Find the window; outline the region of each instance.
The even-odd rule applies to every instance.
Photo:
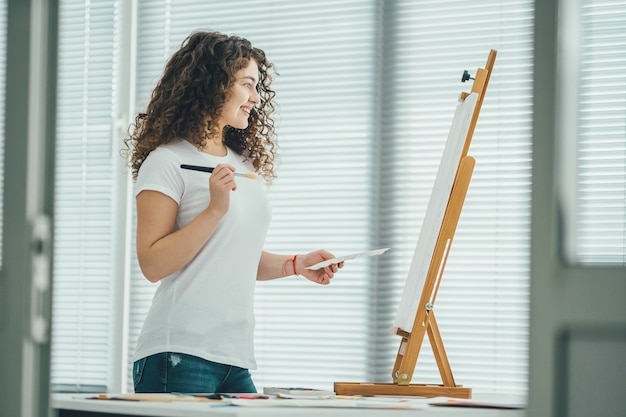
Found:
[[[138,16],[138,44],[143,46],[138,64],[138,104],[144,106],[167,58],[194,29],[215,30],[242,35],[265,50],[281,74],[275,82],[279,103],[279,141],[282,163],[278,170],[279,178],[269,191],[273,212],[273,220],[267,242],[267,250],[280,253],[300,253],[324,247],[337,253],[366,250],[376,245],[373,208],[376,204],[371,184],[375,182],[375,153],[376,123],[375,108],[376,86],[377,6],[375,2],[350,1],[342,2],[239,2],[219,3],[178,2],[165,6],[160,2],[141,1]],[[370,264],[354,263],[329,287],[322,288],[307,281],[293,278],[257,284],[257,356],[260,370],[254,374],[256,385],[279,384],[302,384],[303,375],[313,385],[328,384],[333,378],[358,379],[367,378],[366,368],[357,359],[368,356],[369,347],[366,341],[371,323],[363,312],[371,297]],[[131,306],[134,312],[140,304],[145,310],[153,287],[140,275],[134,275]],[[328,328],[332,342],[321,340],[319,334]],[[134,317],[139,322],[130,326],[138,331],[143,318],[142,314]],[[131,345],[137,337],[132,333]]]
[[[119,335],[113,325],[113,288],[117,279],[115,267],[115,250],[118,241],[114,231],[116,195],[114,163],[119,156],[117,143],[112,143],[112,129],[115,111],[113,94],[116,90],[116,50],[115,37],[117,28],[116,5],[109,1],[62,0],[59,6],[59,54],[57,112],[54,267],[53,326],[51,384],[55,390],[84,391],[101,391],[110,386],[113,343]]]
[[[500,2],[458,8],[456,2],[440,2],[431,6],[405,2],[244,2],[214,3],[141,1],[138,16],[138,43],[143,46],[138,63],[138,104],[144,105],[165,61],[193,29],[213,29],[245,36],[265,50],[281,74],[275,83],[280,107],[279,136],[283,162],[271,193],[274,215],[266,249],[284,253],[302,252],[322,247],[341,253],[391,246],[383,257],[350,263],[327,289],[294,279],[258,284],[257,351],[259,370],[253,373],[258,386],[282,384],[325,386],[335,381],[388,381],[399,340],[389,333],[459,93],[466,86],[460,83],[461,72],[483,66],[490,49],[501,49],[470,153],[477,158],[477,166],[439,297],[440,324],[457,379],[477,390],[521,392],[526,386],[529,243],[530,151],[532,52],[532,5],[529,1],[507,6]],[[138,323],[130,326],[138,331],[153,288],[137,272],[133,277],[131,308]],[[421,356],[414,381],[439,381],[434,360]],[[515,77],[515,88],[503,81]]]
[[[560,36],[560,122],[559,126],[561,146],[559,150],[564,162],[561,168],[561,209],[564,213],[566,221],[564,248],[566,257],[571,263],[586,265],[608,264],[613,265],[626,265],[626,81],[623,76],[626,69],[626,27],[622,24],[626,18],[626,4],[604,1],[580,0],[561,11],[561,23],[567,36]]]
[[[470,152],[477,164],[449,258],[437,305],[438,319],[456,380],[478,392],[522,393],[526,390],[528,291],[529,262],[533,1],[469,4],[450,1],[431,3],[403,1],[241,1],[219,2],[139,0],[135,23],[115,1],[61,0],[57,180],[53,380],[58,389],[114,389],[117,351],[134,352],[134,343],[156,286],[141,277],[135,260],[130,264],[128,334],[115,325],[112,299],[124,282],[116,249],[134,237],[119,234],[121,195],[128,193],[119,177],[128,174],[117,169],[121,143],[115,137],[118,85],[125,74],[118,65],[120,24],[136,25],[137,42],[136,111],[142,111],[168,57],[194,29],[211,29],[242,35],[266,51],[278,68],[279,142],[282,160],[275,183],[269,190],[274,214],[266,249],[286,254],[325,248],[338,254],[391,246],[385,256],[351,261],[328,288],[293,278],[257,285],[257,357],[260,368],[253,373],[257,385],[311,385],[329,389],[333,381],[388,381],[400,339],[389,332],[408,270],[459,92],[470,88],[460,82],[461,73],[483,66],[491,48],[499,51]],[[413,382],[440,382],[437,369],[424,346]]]
[[[531,117],[533,6],[531,2],[430,3],[403,1],[386,3],[385,26],[395,28],[383,53],[384,76],[381,150],[383,171],[392,173],[381,177],[380,228],[384,246],[396,248],[379,268],[379,302],[381,311],[389,304],[396,305],[408,270],[454,111],[459,92],[471,87],[460,83],[463,69],[475,74],[475,68],[484,67],[490,48],[499,51],[469,152],[477,161],[435,305],[442,335],[456,381],[479,392],[524,392],[527,378],[528,299],[530,207]],[[378,346],[377,374],[388,374],[398,341],[385,337],[385,326],[380,326],[377,340],[386,340]],[[434,359],[423,346],[413,378],[413,382],[441,382]]]

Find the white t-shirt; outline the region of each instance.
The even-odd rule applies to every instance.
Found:
[[[169,351],[189,354],[215,362],[256,370],[253,344],[254,334],[254,295],[257,271],[271,215],[263,180],[236,177],[237,189],[231,193],[229,209],[206,244],[186,266],[160,281],[138,340],[134,361],[156,353]],[[155,190],[172,198],[179,206],[175,227],[182,228],[210,204],[209,173],[180,169],[181,164],[199,165],[215,167],[219,162],[233,165],[239,172],[253,172],[252,164],[230,149],[225,157],[213,156],[202,152],[185,140],[160,146],[151,152],[141,166],[136,183],[135,196],[145,190]]]

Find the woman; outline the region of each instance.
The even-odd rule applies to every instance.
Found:
[[[126,142],[130,151],[137,209],[136,251],[141,271],[150,282],[160,282],[138,341],[133,370],[135,392],[257,392],[248,370],[256,367],[253,348],[254,318],[253,309],[255,281],[273,279],[296,274],[323,285],[328,284],[342,263],[315,270],[306,267],[334,257],[331,253],[321,250],[301,255],[280,255],[262,251],[270,219],[270,210],[263,185],[274,178],[275,152],[273,114],[275,92],[270,88],[272,67],[262,50],[255,48],[245,39],[218,33],[198,32],[188,37],[170,59],[145,111],[137,115],[133,132]],[[182,169],[181,164],[215,168],[211,173]],[[259,178],[243,178],[240,173],[257,173]]]

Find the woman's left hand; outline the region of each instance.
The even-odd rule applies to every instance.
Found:
[[[336,264],[332,264],[326,267],[316,270],[307,269],[307,267],[326,260],[332,259],[335,257],[333,254],[323,250],[319,250],[306,254],[298,255],[296,259],[296,273],[316,283],[323,285],[328,285],[336,272],[343,267],[344,263],[343,261]]]

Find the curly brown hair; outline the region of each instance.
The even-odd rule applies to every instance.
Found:
[[[251,59],[257,62],[259,70],[258,91],[261,102],[251,111],[247,129],[238,129],[228,126],[224,128],[222,140],[229,148],[251,160],[254,167],[268,182],[275,178],[274,163],[277,156],[276,151],[274,122],[271,116],[275,109],[274,99],[275,93],[270,87],[272,80],[271,72],[276,73],[274,67],[267,59],[263,50],[253,47],[247,39],[215,32],[196,32],[187,37],[179,50],[173,54],[166,65],[163,75],[154,89],[146,111],[137,115],[129,136],[124,141],[130,157],[129,163],[135,180],[141,166],[151,151],[160,145],[179,139],[185,139],[200,149],[213,137],[220,134],[216,125],[235,79],[235,73],[248,65]]]

